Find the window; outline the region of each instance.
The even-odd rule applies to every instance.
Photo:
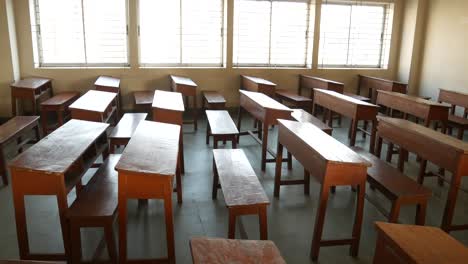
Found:
[[[309,0],[235,0],[234,13],[234,39],[233,66],[274,67],[310,67],[311,61],[313,38],[311,33],[313,30],[314,4]]]
[[[185,66],[218,67],[223,66],[224,50],[224,0],[219,0],[139,0],[139,34],[140,56],[140,65],[145,66]]]
[[[319,57],[318,63],[320,67],[370,68],[387,68],[388,64],[391,36],[393,16],[393,4],[380,1],[371,2],[352,0],[354,1],[336,0],[332,1],[324,0],[321,9],[321,15]]]
[[[128,66],[127,39],[127,0],[30,0],[31,9],[34,55],[36,67],[73,66]]]

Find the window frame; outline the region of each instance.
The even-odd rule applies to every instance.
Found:
[[[179,12],[180,18],[180,51],[180,63],[167,63],[163,62],[143,63],[142,61],[141,50],[142,52],[141,46],[142,40],[141,42],[140,28],[141,24],[140,7],[140,0],[138,0],[136,4],[137,28],[136,37],[137,35],[138,49],[138,67],[141,68],[226,68],[227,54],[226,50],[227,48],[227,12],[228,0],[220,0],[222,3],[221,13],[221,17],[222,25],[220,29],[221,43],[220,42],[221,47],[220,54],[221,61],[218,63],[182,63],[183,56],[182,29],[183,31],[182,22],[182,0],[176,0],[180,2],[180,8]]]
[[[380,40],[379,59],[378,65],[374,65],[358,64],[354,65],[346,64],[321,64],[319,59],[322,46],[320,43],[322,35],[322,29],[320,26],[320,32],[318,38],[317,59],[318,59],[317,66],[318,69],[367,69],[384,70],[388,70],[389,65],[384,63],[385,62],[383,57],[384,53],[385,38],[384,37],[386,30],[386,22],[389,18],[388,19],[389,11],[389,5],[393,5],[393,17],[391,18],[391,22],[394,23],[394,13],[395,9],[394,2],[389,0],[390,1],[367,1],[359,2],[361,6],[377,6],[383,8],[383,14],[381,36]],[[358,5],[353,1],[339,1],[327,0],[326,2],[322,2],[320,8],[320,24],[322,20],[322,7],[325,5],[334,5],[353,6]],[[351,30],[349,30],[348,37],[348,41],[347,62],[349,55],[349,46]],[[392,26],[392,32],[390,32],[390,49],[393,36],[393,24]],[[390,57],[390,51],[389,54]]]
[[[31,29],[35,26],[36,30],[31,32],[32,38],[36,38],[36,43],[32,42],[34,56],[33,57],[34,68],[130,68],[130,50],[129,27],[129,22],[130,18],[129,11],[129,0],[125,0],[125,6],[126,38],[126,46],[127,50],[126,55],[127,62],[123,63],[43,63],[42,44],[41,37],[39,0],[30,0],[30,18],[34,20],[34,25],[31,22]],[[87,60],[86,55],[86,33],[83,29],[83,42],[85,53],[85,60]],[[82,17],[82,24],[83,28],[85,27],[84,12],[82,9],[81,19]],[[83,0],[81,0],[81,6],[83,9]]]
[[[269,28],[269,38],[268,55],[268,59],[270,63],[236,63],[234,60],[235,56],[234,51],[234,47],[236,44],[233,36],[232,41],[232,68],[261,68],[298,69],[313,69],[313,50],[315,30],[315,16],[317,15],[315,10],[317,4],[316,0],[306,0],[308,6],[307,15],[307,21],[305,41],[305,57],[304,64],[277,64],[271,63],[272,59],[272,27],[273,5],[274,0],[263,0],[271,3],[269,14],[270,23]],[[235,31],[235,2],[233,5],[232,31],[234,37]],[[311,17],[312,7],[314,10],[314,17]]]

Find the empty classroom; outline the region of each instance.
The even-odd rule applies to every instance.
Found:
[[[468,174],[468,1],[462,0],[0,0],[0,263],[83,263],[278,264],[282,263],[445,264],[468,264]]]

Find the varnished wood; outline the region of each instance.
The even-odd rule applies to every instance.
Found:
[[[117,116],[120,117],[121,115],[121,103],[122,105],[120,86],[120,79],[118,78],[113,77],[109,76],[99,76],[94,85],[96,90],[109,92],[116,93],[117,95],[116,106]]]
[[[30,78],[25,78],[10,84],[11,91],[12,113],[13,117],[17,115],[17,100],[27,100],[32,103],[33,111],[33,115],[37,115],[37,107],[39,102],[44,96],[53,97],[52,80],[47,78],[35,77]]]
[[[72,119],[77,119],[98,122],[103,122],[107,123],[114,117],[113,123],[117,123],[116,104],[117,93],[93,90],[89,90],[89,91],[76,100],[74,103],[69,106],[71,113]]]
[[[127,199],[163,199],[166,230],[167,251],[169,253],[165,259],[168,263],[175,263],[174,224],[173,225],[172,205],[173,179],[176,175],[179,153],[179,143],[181,127],[177,125],[148,121],[142,121],[134,133],[115,168],[118,172],[119,181],[118,186],[119,242],[119,263],[124,263],[136,261],[127,259]]]
[[[240,103],[237,127],[240,132],[240,127],[243,109],[246,111],[262,124],[260,127],[259,135],[262,145],[262,153],[261,168],[263,172],[266,168],[267,157],[267,151],[271,153],[268,149],[268,134],[270,126],[277,124],[277,119],[292,119],[291,115],[292,111],[291,109],[281,104],[265,94],[261,93],[240,90]],[[244,135],[241,131],[239,135]],[[274,160],[270,161],[274,163]]]
[[[301,95],[303,90],[310,90],[310,97],[313,101],[314,95],[313,89],[318,88],[326,90],[334,91],[338,93],[344,93],[344,84],[342,83],[317,77],[305,75],[300,75],[299,95]]]
[[[375,253],[373,263],[378,264],[391,264],[400,263],[423,264],[438,264],[442,263],[459,264],[465,263],[468,258],[468,249],[462,244],[438,228],[432,227],[392,224],[388,223],[376,222],[377,233],[378,233]]]
[[[206,143],[209,144],[209,136],[213,136],[214,148],[217,148],[218,141],[222,140],[224,141],[228,140],[232,142],[233,148],[237,148],[237,139],[239,132],[234,122],[229,114],[227,110],[206,110],[207,122],[208,120],[207,128]]]
[[[125,113],[117,125],[113,130],[109,136],[109,141],[110,153],[115,153],[115,146],[126,146],[128,143],[135,130],[141,121],[145,120],[147,115],[146,113]]]
[[[256,214],[259,216],[260,224],[260,240],[267,240],[266,206],[270,203],[260,183],[243,150],[239,149],[213,149],[213,166],[214,172],[213,191],[215,191],[219,181],[221,186],[227,207],[228,207],[230,216],[228,238],[235,239],[235,225],[236,217],[241,215]],[[216,192],[212,198],[216,199]]]
[[[331,135],[333,129],[329,126],[314,116],[307,112],[301,109],[295,109],[291,115],[296,121],[304,123],[310,123],[317,127],[328,134]]]
[[[254,240],[239,240],[229,239],[213,238],[195,237],[190,240],[190,246],[192,258],[194,264],[211,264],[232,263],[255,264],[286,264],[274,242],[270,241]]]
[[[67,194],[76,186],[78,197],[81,186],[81,178],[101,154],[105,160],[108,154],[107,136],[106,131],[109,125],[101,123],[77,120],[71,120],[31,147],[13,160],[9,165],[12,178],[12,185],[17,233],[21,259],[58,260],[65,260],[70,256],[69,243],[68,222],[66,216],[68,209]],[[65,254],[31,254],[29,248],[26,220],[24,195],[53,195],[57,197],[58,208],[62,237],[65,248]]]
[[[77,100],[80,94],[77,92],[63,92],[57,94],[50,98],[45,101],[41,102],[40,106],[41,110],[41,114],[42,128],[45,136],[53,128],[48,128],[48,120],[47,120],[49,112],[54,112],[57,117],[57,123],[56,127],[60,127],[65,123],[66,119],[70,117],[70,112],[68,108],[73,102]]]
[[[265,94],[271,97],[274,97],[275,95],[276,84],[264,79],[256,77],[251,76],[241,75],[241,89],[253,92],[256,92]]]
[[[452,127],[458,128],[457,138],[463,141],[463,135],[465,130],[468,130],[468,94],[464,93],[440,89],[439,92],[438,101],[442,103],[442,102],[447,103],[451,105],[450,113],[448,119],[449,133],[450,135],[452,131]],[[463,116],[457,115],[456,110],[461,107],[464,112]]]
[[[362,75],[358,75],[359,80],[358,85],[357,94],[360,95],[363,90],[366,97],[370,98],[372,103],[376,104],[377,95],[377,91],[381,90],[395,92],[405,94],[407,93],[407,84],[395,81],[379,78],[368,76]]]
[[[431,129],[406,120],[378,116],[379,123],[377,128],[378,132],[379,143],[376,149],[376,154],[380,154],[381,138],[391,142],[408,152],[416,153],[423,161],[428,160],[441,168],[449,170],[453,175],[450,182],[450,187],[444,212],[442,227],[445,231],[464,229],[468,229],[467,225],[452,225],[452,223],[458,190],[460,186],[462,177],[468,175],[468,143],[438,132]],[[418,181],[422,184],[422,178]],[[420,173],[421,177],[425,173]]]
[[[285,90],[276,90],[276,97],[279,101],[280,102],[284,101],[288,102],[292,104],[296,107],[303,109],[307,111],[311,111],[312,105],[312,99],[309,98],[301,95],[299,95],[291,91]]]
[[[185,123],[192,124],[194,125],[194,130],[196,131],[198,127],[198,120],[197,97],[197,84],[191,79],[187,77],[180,76],[170,75],[171,83],[171,90],[174,92],[178,92],[185,96],[186,100],[186,105],[189,109],[189,98],[192,97],[193,104],[192,106],[193,116],[193,120],[189,121],[185,121]]]
[[[133,91],[134,105],[134,109],[139,112],[144,112],[149,114],[150,116],[152,111],[151,108],[153,102],[154,96],[154,91],[135,91],[134,93]]]
[[[278,129],[278,149],[284,147],[303,165],[305,170],[321,184],[321,189],[315,224],[311,250],[311,256],[312,260],[317,260],[320,246],[350,244],[350,255],[357,256],[358,252],[363,214],[366,174],[367,169],[371,164],[346,146],[310,123],[303,123],[286,120],[279,120]],[[356,212],[351,239],[327,240],[322,240],[322,235],[328,198],[330,187],[335,186],[358,186],[357,191],[357,203]],[[279,181],[281,172],[281,161],[277,158],[275,179],[275,183]],[[279,195],[279,186],[276,184],[275,196]],[[278,158],[282,154],[278,151]]]
[[[225,109],[226,105],[226,101],[222,94],[218,92],[214,91],[203,91],[203,96],[202,107],[203,109],[218,110]]]

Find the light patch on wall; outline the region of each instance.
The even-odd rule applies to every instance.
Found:
[[[464,16],[466,17],[461,17],[460,20],[461,20],[461,24],[468,25],[468,16]]]

